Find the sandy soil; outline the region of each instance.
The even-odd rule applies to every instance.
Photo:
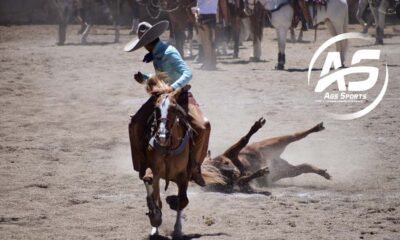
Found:
[[[152,65],[140,62],[145,50],[132,54],[123,53],[122,48],[130,38],[124,29],[120,44],[112,44],[112,31],[107,27],[96,27],[88,40],[92,45],[80,46],[76,26],[70,27],[66,46],[55,46],[57,26],[14,26],[0,28],[0,199],[0,239],[146,239],[151,228],[146,215],[145,190],[131,164],[127,128],[129,118],[147,98],[144,88],[132,80],[134,71],[152,72]],[[318,43],[287,43],[287,67],[293,71],[274,71],[277,49],[274,30],[266,28],[262,51],[266,62],[254,63],[247,61],[252,52],[251,43],[245,42],[237,61],[225,56],[220,58],[219,71],[201,72],[198,65],[188,61],[194,72],[193,91],[213,126],[210,147],[213,155],[219,154],[246,132],[254,121],[263,115],[268,123],[254,136],[253,141],[306,129],[324,120],[326,129],[290,146],[283,155],[289,162],[296,164],[306,162],[328,170],[334,179],[328,181],[316,175],[307,175],[280,181],[265,189],[272,192],[272,196],[204,192],[194,184],[189,187],[190,203],[184,213],[184,231],[189,238],[218,239],[400,239],[400,158],[399,153],[400,37],[388,26],[386,44],[381,47],[382,57],[389,65],[390,80],[388,90],[381,104],[372,112],[360,119],[351,121],[338,121],[326,117],[324,109],[314,101],[314,94],[307,84],[307,68],[312,55],[321,43],[330,37],[323,27],[318,34]],[[160,233],[168,237],[173,227],[175,213],[164,207],[164,221]],[[350,52],[362,48],[375,47],[355,40],[350,42]],[[313,32],[306,32],[304,39],[312,42]],[[175,193],[176,189],[171,187],[162,197]],[[350,31],[359,31],[359,26],[350,26]]]

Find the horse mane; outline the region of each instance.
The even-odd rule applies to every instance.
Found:
[[[205,160],[201,166],[201,169],[202,175],[207,185],[208,184],[214,184],[225,185],[227,184],[227,180],[221,172],[209,162]]]
[[[168,88],[168,84],[166,82],[169,78],[166,72],[161,72],[149,78],[146,82],[146,92],[151,95],[154,89],[165,90],[169,89]]]

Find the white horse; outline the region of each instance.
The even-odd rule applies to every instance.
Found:
[[[276,30],[277,34],[279,51],[278,56],[278,63],[275,69],[283,70],[285,62],[285,54],[286,36],[289,29],[291,27],[294,11],[288,0],[245,0],[245,10],[246,14],[251,15],[256,2],[260,2],[266,10],[270,11],[270,21]],[[348,8],[346,0],[329,0],[326,7],[315,7],[316,13],[313,19],[314,23],[316,24],[324,22],[326,23],[330,32],[334,36],[346,32],[348,23]],[[347,41],[344,40],[336,44],[337,51],[340,52],[341,60],[343,65],[345,58],[345,53],[347,49]],[[309,11],[312,12],[311,6]]]

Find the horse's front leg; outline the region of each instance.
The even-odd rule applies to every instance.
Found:
[[[178,196],[168,196],[166,200],[167,202],[170,206],[170,208],[177,211],[176,221],[174,227],[173,237],[176,238],[181,238],[183,234],[182,233],[182,217],[183,209],[188,205],[189,201],[187,197],[188,179],[186,172],[185,174],[181,174],[178,178],[177,184],[178,186]]]
[[[286,37],[288,29],[286,28],[280,28],[276,30],[278,39],[278,50],[279,48],[278,57],[278,63],[275,68],[275,69],[279,70],[283,70],[284,69],[285,61],[285,53],[286,41]]]
[[[295,43],[296,41],[295,30],[292,26],[290,29],[290,38],[292,43]]]
[[[188,51],[188,55],[191,59],[193,56],[193,25],[191,24],[189,24],[188,29],[188,38],[187,36],[189,47]]]
[[[154,178],[152,172],[150,168],[148,168],[144,177],[143,178],[147,193],[147,197],[146,198],[149,211],[148,215],[152,226],[151,233],[149,233],[153,236],[154,235],[158,235],[158,227],[161,225],[162,221],[161,204],[160,197],[159,182],[159,178]]]
[[[259,36],[255,33],[253,33],[253,56],[252,60],[255,61],[260,61],[261,59],[262,52],[261,43],[261,37]]]
[[[303,40],[303,28],[301,28],[297,39],[297,42],[302,42]]]
[[[92,27],[92,24],[90,23],[84,23],[86,24],[86,28],[83,33],[81,37],[81,42],[82,44],[86,44],[87,42],[87,38]]]
[[[241,22],[240,17],[236,16],[235,15],[234,22],[233,31],[234,49],[233,58],[238,58],[239,56],[239,52],[240,38],[241,26]]]

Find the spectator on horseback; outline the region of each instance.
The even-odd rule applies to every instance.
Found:
[[[170,45],[165,43],[159,39],[159,36],[167,29],[169,25],[167,21],[162,21],[152,26],[152,25],[146,22],[141,22],[138,27],[138,39],[134,39],[125,46],[124,51],[131,52],[143,47],[149,52],[144,57],[143,61],[147,63],[152,62],[155,69],[156,73],[165,72],[168,76],[167,83],[170,88],[161,90],[154,95],[175,91],[175,89],[185,87],[192,78],[192,72],[183,60],[177,49]],[[209,121],[204,117],[196,101],[190,92],[184,91],[180,96],[178,102],[185,110],[191,126],[194,130],[193,140],[190,146],[191,152],[190,169],[192,178],[191,179],[201,186],[205,186],[205,182],[201,173],[201,165],[206,156],[211,128]],[[145,151],[148,146],[148,140],[146,137],[149,131],[148,121],[154,111],[156,97],[153,95],[137,112],[131,119],[129,126],[129,130],[132,158],[134,169],[139,172],[140,180],[144,175],[147,167],[146,160]],[[133,77],[138,83],[143,84],[149,79],[149,75],[138,72]]]

